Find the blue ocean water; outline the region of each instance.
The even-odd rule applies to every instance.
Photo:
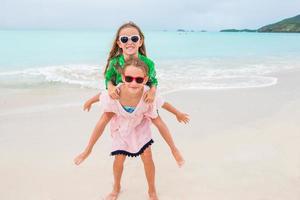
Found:
[[[276,72],[300,68],[300,34],[274,33],[232,33],[210,32],[187,32],[165,31],[144,31],[148,57],[155,62],[160,89],[164,91],[169,91],[188,88],[211,89],[262,87],[276,84],[277,78],[273,76],[271,72]],[[19,88],[33,88],[38,86],[65,85],[94,88],[104,88],[102,72],[115,35],[115,31],[85,30],[1,30],[0,35],[0,87]]]

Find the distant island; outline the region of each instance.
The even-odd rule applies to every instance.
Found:
[[[272,32],[291,33],[300,33],[300,15],[297,15],[297,16],[285,19],[276,23],[264,26],[256,30],[246,29],[239,30],[237,29],[226,29],[219,31],[222,32]]]
[[[257,32],[257,30],[245,29],[240,29],[242,30],[236,29],[225,29],[220,31],[221,32]]]
[[[184,32],[182,33],[191,32],[206,32],[206,30],[202,30],[198,31],[192,30],[178,29],[177,28],[177,32]]]

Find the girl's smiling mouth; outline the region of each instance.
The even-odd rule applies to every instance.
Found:
[[[126,46],[126,49],[134,49],[136,47],[132,45],[129,46]]]

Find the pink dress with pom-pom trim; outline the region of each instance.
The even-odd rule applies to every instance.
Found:
[[[153,143],[150,126],[152,121],[150,120],[158,117],[157,109],[163,105],[164,101],[161,96],[157,95],[153,103],[147,104],[142,97],[132,113],[127,112],[123,107],[118,100],[114,100],[109,97],[107,91],[101,92],[101,97],[100,101],[104,112],[110,112],[115,113],[111,120],[110,125],[112,140],[112,150],[111,155],[115,155],[122,154],[128,156],[134,157],[138,156],[143,153],[145,149]],[[149,90],[149,86],[144,86],[143,94],[144,93]]]

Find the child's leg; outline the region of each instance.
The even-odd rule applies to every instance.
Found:
[[[155,166],[152,157],[151,147],[148,147],[143,153],[142,155],[141,153],[141,158],[143,162],[144,166],[144,168],[148,184],[148,193],[151,200],[158,200],[156,192],[155,183]]]
[[[176,148],[175,144],[171,135],[167,126],[163,121],[160,116],[156,117],[158,118],[152,119],[152,123],[157,127],[161,135],[166,142],[170,148],[172,150]]]
[[[126,158],[126,156],[124,155],[116,155],[115,158],[113,166],[114,182],[113,189],[111,193],[106,197],[106,200],[115,200],[117,199],[121,188],[121,183],[120,185],[121,179],[121,177],[123,172],[123,168],[124,162]]]
[[[75,157],[74,161],[76,165],[78,165],[82,163],[90,154],[95,144],[101,135],[102,135],[106,125],[110,121],[114,114],[115,113],[112,113],[104,112],[101,117],[97,123],[89,140],[88,144],[85,149],[82,153]]]
[[[101,93],[98,94],[89,99],[84,103],[83,109],[85,112],[85,110],[89,111],[91,108],[92,104],[96,103],[96,102],[100,101],[100,97]]]
[[[176,147],[172,137],[167,126],[163,121],[160,116],[156,117],[158,118],[152,119],[153,124],[157,127],[161,135],[166,142],[170,148],[175,159],[176,160],[178,165],[181,166],[184,164],[184,160],[179,151]]]

